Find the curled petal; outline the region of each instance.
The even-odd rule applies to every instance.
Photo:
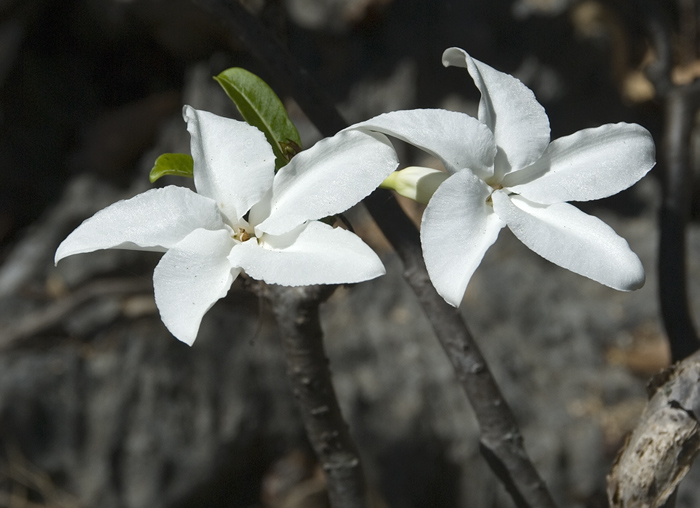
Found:
[[[191,150],[194,163],[194,180],[198,193],[214,199],[225,216],[234,224],[249,210],[251,206],[260,200],[271,185],[274,174],[275,158],[273,151],[262,132],[246,123],[226,118],[185,106],[183,112],[191,138]]]
[[[399,165],[396,153],[387,138],[381,134],[356,131],[343,131],[330,138],[320,141],[311,148],[296,155],[289,164],[280,169],[274,179],[270,207],[269,217],[258,225],[259,231],[275,235],[284,234],[308,220],[316,220],[342,212],[359,202],[377,188],[381,183]]]
[[[615,194],[631,186],[644,176],[655,165],[655,147],[650,132],[636,124],[617,123],[579,131],[572,135],[560,138],[552,142],[539,160],[529,167],[506,176],[503,181],[504,186],[530,200],[544,204],[550,204],[568,201],[583,201],[599,199]]]
[[[569,203],[560,203],[547,206],[533,204],[519,196],[507,196],[503,191],[496,191],[493,195],[494,209],[518,238],[527,246],[542,257],[562,267],[618,290],[628,291],[640,288],[644,284],[645,276],[641,262],[625,240],[616,234],[613,229],[597,218],[587,215]]]
[[[509,172],[521,169],[531,164],[539,158],[549,143],[550,137],[549,120],[543,108],[537,101],[532,91],[519,80],[508,74],[500,72],[485,64],[470,57],[464,50],[457,48],[449,48],[443,54],[443,65],[467,68],[481,94],[481,100],[479,106],[479,120],[487,125],[494,134],[496,144],[498,148],[495,165],[495,176],[499,179]]]
[[[155,268],[154,275],[154,288],[156,303],[159,309],[162,321],[176,338],[190,345],[195,341],[203,315],[218,301],[226,295],[233,281],[241,270],[232,268],[227,258],[235,242],[225,230],[214,231],[197,229],[166,253]]]
[[[492,207],[486,202],[492,189],[469,171],[465,170],[454,174],[442,184],[435,193],[424,212],[421,229],[421,240],[424,257],[430,278],[438,293],[449,303],[459,307],[470,279],[488,249],[496,240],[501,228],[505,225],[493,211]]]
[[[60,244],[55,255],[55,262],[70,255],[111,248],[154,251],[165,251],[175,245],[197,228],[212,229],[224,229],[225,225],[214,201],[206,197],[199,195],[184,187],[170,186],[163,188],[149,190],[130,199],[119,201],[100,211],[85,221]]]
[[[243,268],[250,277],[270,283],[288,286],[353,283],[375,278],[385,273],[384,267],[376,254],[358,237],[349,231],[332,227],[320,222],[312,221],[278,237],[264,235],[262,239],[264,246],[258,244],[254,239],[235,246],[229,257],[231,265]]]
[[[466,114],[438,109],[419,109],[399,111],[383,114],[366,121],[354,125],[349,128],[377,131],[404,141],[421,149],[440,159],[448,172],[453,173],[466,168],[485,179],[493,175],[493,163],[496,151],[493,135],[484,124]]]

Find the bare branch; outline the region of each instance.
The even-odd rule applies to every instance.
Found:
[[[482,452],[494,471],[505,485],[519,508],[554,508],[555,503],[524,450],[521,436],[515,420],[475,342],[458,311],[450,306],[437,294],[429,280],[421,252],[418,232],[388,191],[379,190],[365,200],[368,210],[404,263],[406,279],[417,296],[429,319],[437,336],[451,361],[464,390],[471,402],[480,424]],[[194,0],[227,26],[270,73],[273,86],[292,95],[310,119],[325,136],[331,136],[348,125],[312,78],[298,66],[294,57],[261,26],[258,20],[236,2],[221,0]]]
[[[664,162],[666,171],[662,204],[660,210],[659,281],[659,294],[662,318],[669,338],[673,362],[681,360],[694,352],[700,345],[692,317],[688,298],[686,256],[686,228],[690,213],[692,185],[692,177],[690,161],[690,139],[695,120],[697,93],[686,87],[674,87],[665,98]]]
[[[556,507],[555,503],[526,453],[517,423],[473,337],[457,309],[449,305],[439,296],[429,279],[422,255],[417,231],[395,201],[393,196],[386,191],[378,191],[365,200],[365,204],[381,229],[400,257],[404,265],[404,276],[416,295],[453,367],[457,376],[475,412],[481,431],[480,449],[491,468],[505,486],[518,507]]]
[[[307,434],[326,474],[329,498],[333,508],[363,508],[367,506],[366,487],[359,456],[342,416],[331,380],[331,374],[323,345],[323,333],[320,326],[319,307],[335,290],[335,286],[317,286],[289,287],[260,284],[259,290],[269,301],[282,336],[290,381],[301,412]]]
[[[692,183],[690,156],[690,145],[691,133],[695,123],[695,114],[700,104],[700,81],[686,86],[674,86],[671,80],[673,61],[671,42],[672,35],[669,21],[666,14],[655,0],[641,0],[638,5],[645,22],[657,59],[647,73],[655,86],[657,95],[664,100],[665,118],[663,145],[665,172],[663,199],[660,211],[659,280],[659,295],[662,318],[669,340],[673,360],[678,361],[690,355],[700,344],[691,313],[688,298],[686,260],[686,226],[690,215]]]

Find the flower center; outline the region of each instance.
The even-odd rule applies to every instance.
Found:
[[[235,233],[233,236],[234,239],[243,242],[255,237],[255,234],[242,227],[238,227],[240,228],[237,228]]]
[[[503,186],[499,183],[495,183],[493,184],[489,184],[489,185],[493,190],[489,195],[486,200],[487,205],[492,206],[493,208],[493,203],[492,199],[493,191],[499,190],[503,189]]]

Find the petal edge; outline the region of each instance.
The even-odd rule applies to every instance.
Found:
[[[568,203],[560,203],[547,206],[538,206],[518,196],[508,196],[501,191],[495,191],[493,197],[494,209],[518,238],[528,247],[539,255],[555,264],[617,290],[630,291],[642,287],[645,279],[644,269],[637,255],[631,250],[627,241],[615,233],[613,229],[598,218],[588,215]]]
[[[440,159],[448,172],[452,174],[467,167],[479,176],[485,179],[493,175],[493,163],[496,152],[496,148],[492,133],[485,125],[469,115],[462,113],[438,109],[417,109],[396,111],[383,114],[347,128],[375,131],[394,137],[415,146]]]
[[[233,226],[257,202],[261,199],[270,186],[274,175],[275,157],[271,147],[262,132],[244,122],[222,117],[209,112],[196,110],[190,106],[184,106],[183,113],[191,139],[191,150],[194,163],[194,180],[198,193],[214,199],[222,212]]]
[[[342,212],[353,206],[373,192],[398,165],[398,160],[392,145],[384,135],[376,133],[356,131],[342,131],[331,138],[324,139],[294,157],[289,164],[280,169],[274,179],[269,216],[256,226],[259,231],[275,235],[286,233],[308,220],[316,220]]]
[[[505,225],[486,202],[492,189],[470,172],[466,170],[453,175],[439,187],[428,204],[423,217],[420,234],[424,257],[430,278],[438,293],[450,304],[456,307],[460,305],[469,282],[486,252],[496,240],[500,231]]]
[[[448,48],[443,54],[443,65],[448,66],[456,66],[466,68],[480,91],[479,120],[487,125],[493,132],[498,149],[495,166],[495,176],[499,181],[505,174],[527,167],[539,158],[546,148],[550,139],[550,131],[549,120],[543,108],[536,99],[533,92],[518,79],[508,74],[499,71],[473,58],[461,48]]]
[[[231,267],[227,257],[234,243],[233,239],[224,230],[214,231],[199,229],[194,231],[164,255],[154,270],[154,290],[156,302],[163,322],[173,335],[182,342],[192,345],[196,338],[203,316],[216,302],[227,294],[233,281],[240,271]]]
[[[270,283],[291,286],[355,283],[375,278],[385,273],[384,266],[372,249],[353,233],[339,228],[333,228],[321,222],[313,221],[279,237],[263,236],[262,241],[267,243],[267,247],[260,246],[253,240],[237,245],[232,249],[229,259],[233,266],[241,267],[250,277]]]
[[[586,201],[604,198],[618,193],[630,187],[647,174],[655,164],[655,148],[653,139],[646,129],[636,124],[617,123],[604,125],[596,128],[581,130],[571,135],[557,139],[550,144],[541,158],[528,168],[509,174],[504,178],[503,185],[530,200],[544,204],[572,201]]]
[[[170,186],[162,188],[152,189],[128,199],[119,201],[105,208],[86,220],[71,233],[59,246],[55,255],[55,263],[71,255],[112,248],[164,252],[176,244],[197,228],[212,229],[224,229],[225,225],[214,201],[183,187]]]

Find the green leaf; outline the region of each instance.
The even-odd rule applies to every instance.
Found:
[[[193,159],[191,155],[187,154],[166,153],[159,156],[156,160],[154,166],[150,172],[149,177],[150,183],[154,182],[163,176],[170,175],[188,177],[193,177]]]
[[[297,129],[291,121],[280,99],[268,85],[257,76],[242,68],[232,68],[224,71],[214,78],[233,101],[246,122],[262,131],[273,148],[276,159],[276,170],[288,163],[295,154],[301,151],[301,142]]]

